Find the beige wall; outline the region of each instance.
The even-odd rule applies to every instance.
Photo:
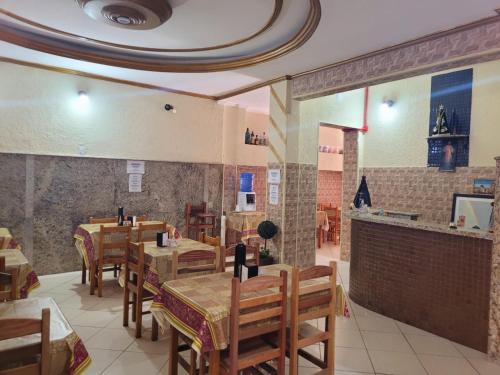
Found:
[[[0,135],[0,152],[77,156],[80,144],[86,148],[86,156],[97,157],[216,163],[222,163],[222,107],[213,101],[112,83],[94,79],[30,68],[7,63],[0,63]],[[90,100],[85,110],[75,106],[79,89],[88,92]],[[177,114],[168,113],[163,109],[166,102],[176,106]]]
[[[237,106],[224,105],[223,126],[223,136],[224,140],[223,163],[233,165],[260,166],[267,166],[268,151],[267,147],[251,145],[246,145],[244,137],[247,128],[260,136],[264,131],[269,138],[269,115],[260,113],[250,112]]]
[[[369,132],[360,136],[360,165],[366,167],[397,167],[401,166],[422,167],[427,165],[427,142],[430,101],[431,74],[370,87],[368,120],[369,126]],[[472,66],[473,70],[473,83],[469,166],[495,166],[494,157],[500,155],[500,88],[500,60]],[[397,101],[389,112],[383,112],[380,105],[385,97]],[[362,111],[362,107],[358,105],[358,111]]]
[[[343,131],[339,129],[334,128],[325,126],[319,126],[319,145],[324,145],[334,147],[338,150],[343,148]],[[343,155],[338,153],[332,153],[318,152],[318,169],[326,171],[342,171],[343,163]]]

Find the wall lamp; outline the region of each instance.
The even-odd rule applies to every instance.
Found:
[[[164,109],[168,112],[176,113],[176,110],[174,106],[170,104],[165,104]]]
[[[383,103],[382,101],[382,106],[388,108],[390,108],[394,106],[395,102],[394,100],[388,99],[384,99]]]

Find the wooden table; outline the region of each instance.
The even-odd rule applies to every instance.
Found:
[[[144,288],[152,293],[156,294],[163,283],[169,280],[172,280],[172,264],[171,260],[173,251],[175,250],[180,254],[194,250],[201,250],[216,251],[215,247],[192,239],[183,238],[177,240],[178,247],[158,247],[155,242],[144,242],[145,262],[146,269],[145,274]],[[120,275],[120,283],[123,287],[124,283],[123,275]]]
[[[19,299],[26,298],[31,291],[40,285],[38,278],[25,256],[19,249],[4,249],[0,251],[0,257],[5,257],[6,270],[16,270],[17,274],[17,298]]]
[[[0,228],[0,250],[5,249],[13,249],[18,247],[17,243],[14,239],[8,228]]]
[[[94,260],[95,255],[99,247],[99,234],[101,225],[108,227],[111,226],[117,226],[116,222],[109,224],[80,224],[74,234],[75,246],[82,258],[82,284],[85,284],[85,273],[87,269],[90,269],[90,265]],[[131,241],[137,241],[138,230],[138,226],[131,227]],[[162,223],[161,221],[146,221],[142,224],[157,224]],[[174,227],[173,232],[178,233]]]
[[[51,298],[31,298],[29,299],[0,303],[0,319],[11,318],[23,318],[40,319],[43,308],[50,308],[50,374],[81,374],[91,362],[90,357],[83,343],[67,321],[54,300]],[[19,338],[1,341],[0,342],[0,369],[2,369],[1,361],[14,353],[20,351],[27,354],[34,346],[39,345],[40,339],[40,335],[32,335]],[[4,361],[8,364],[8,359]]]
[[[247,244],[250,239],[255,238],[261,238],[257,232],[257,228],[260,223],[265,220],[265,212],[253,211],[251,212],[230,212],[226,218],[226,245],[229,245],[241,241]]]
[[[192,340],[192,348],[199,353],[203,352],[209,354],[209,374],[218,374],[220,357],[220,351],[228,347],[229,339],[229,322],[231,299],[231,281],[233,277],[232,273],[224,272],[203,276],[169,281],[163,284],[155,297],[150,309],[161,327],[165,329],[171,324],[174,328],[188,337]],[[291,277],[292,267],[284,264],[278,264],[259,268],[260,274],[278,275],[281,270],[288,270],[288,283],[291,285]],[[337,315],[349,316],[345,294],[340,284],[337,289]],[[326,281],[321,279],[304,282],[312,285]],[[291,293],[291,286],[288,289],[290,299]],[[268,289],[261,292],[268,293]]]

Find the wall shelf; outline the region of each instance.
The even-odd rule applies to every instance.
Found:
[[[457,139],[468,138],[469,136],[470,135],[462,134],[441,134],[439,135],[433,135],[426,138],[429,139]]]

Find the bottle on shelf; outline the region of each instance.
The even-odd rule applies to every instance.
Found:
[[[255,136],[253,130],[251,133],[250,144],[254,144],[254,142]]]
[[[247,128],[245,134],[245,144],[250,144],[251,138],[251,137],[250,133],[249,128]]]
[[[254,144],[257,145],[259,144],[259,138],[258,134],[255,135]]]
[[[262,139],[261,138],[262,142],[262,145],[267,145],[267,137],[265,132],[263,132]]]

